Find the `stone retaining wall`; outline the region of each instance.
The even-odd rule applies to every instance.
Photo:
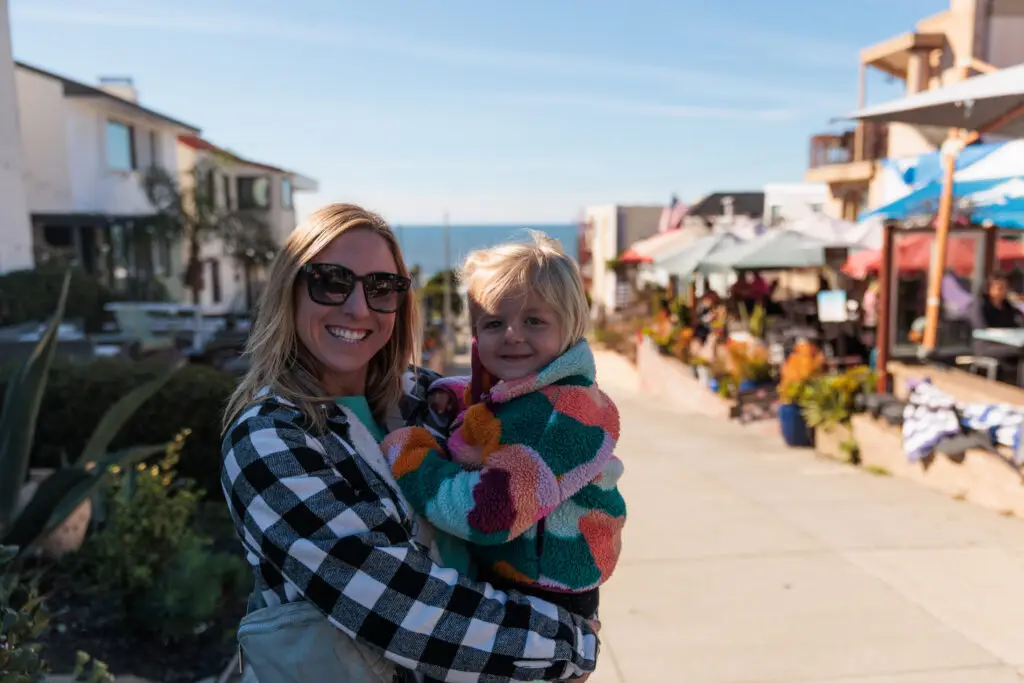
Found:
[[[979,449],[969,450],[960,460],[938,453],[921,462],[909,462],[903,450],[901,430],[864,414],[853,416],[853,434],[860,447],[861,465],[885,471],[893,475],[911,479],[932,489],[1000,512],[1024,517],[1024,481],[1016,468],[998,455]]]
[[[684,412],[698,413],[715,417],[728,418],[732,402],[712,392],[695,377],[691,367],[683,364],[676,358],[662,354],[657,347],[650,339],[645,337],[638,345],[637,354],[637,368],[641,392],[658,398],[659,403],[663,403],[666,407]]]
[[[955,368],[906,364],[898,362],[890,362],[886,368],[893,378],[893,393],[904,400],[908,394],[906,386],[909,381],[929,379],[934,386],[962,402],[1005,403],[1018,406],[1024,406],[1024,390],[1006,383],[991,381],[984,377]]]

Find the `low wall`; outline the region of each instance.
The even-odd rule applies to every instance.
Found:
[[[861,465],[886,471],[893,475],[911,479],[932,489],[1000,512],[1024,517],[1024,481],[1016,468],[998,455],[979,449],[969,450],[962,458],[954,459],[938,452],[921,462],[909,462],[903,450],[901,429],[862,414],[852,417],[853,435],[858,442]]]
[[[908,394],[906,385],[909,380],[917,380],[930,379],[934,386],[962,402],[1003,403],[1020,406],[1024,406],[1024,389],[1000,382],[991,381],[984,377],[955,368],[948,368],[889,362],[886,369],[893,376],[893,394],[905,400]]]
[[[728,418],[732,406],[732,402],[712,392],[695,377],[692,368],[681,363],[678,359],[662,354],[654,343],[648,338],[644,337],[637,347],[637,369],[641,393],[657,396],[658,401],[667,407],[678,411],[703,414],[715,417]]]

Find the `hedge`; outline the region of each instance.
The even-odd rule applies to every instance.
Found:
[[[232,375],[203,365],[189,365],[181,369],[162,390],[143,405],[118,435],[112,445],[114,449],[135,445],[158,443],[169,440],[184,427],[191,429],[178,468],[181,476],[194,479],[210,498],[221,498],[220,477],[221,421],[225,405],[238,380]],[[70,459],[76,458],[104,412],[125,393],[156,376],[163,366],[154,362],[137,362],[121,359],[100,359],[87,364],[55,363],[43,401],[30,465],[39,468],[59,467],[63,453]],[[12,369],[0,370],[0,391],[4,391]]]
[[[0,276],[0,326],[16,325],[22,323],[48,320],[56,308],[66,268],[54,265],[48,265],[29,270],[13,271]],[[155,280],[129,282],[129,290],[121,294],[113,292],[96,278],[77,268],[73,268],[64,320],[81,320],[87,331],[98,332],[110,316],[104,309],[107,303],[122,299],[164,301],[168,298],[166,288]]]

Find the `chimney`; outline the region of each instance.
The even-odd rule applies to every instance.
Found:
[[[101,77],[99,80],[99,89],[104,91],[121,99],[134,103],[138,103],[138,93],[134,85],[133,80],[129,77]]]
[[[730,221],[734,218],[734,198],[731,196],[727,196],[722,198],[721,202],[722,206],[723,216]]]

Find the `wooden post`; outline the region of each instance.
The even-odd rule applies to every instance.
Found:
[[[984,237],[983,236],[984,245],[984,252],[983,273],[986,277],[992,273],[997,267],[997,262],[996,260],[999,235],[999,228],[993,225],[985,226]]]
[[[950,148],[943,148],[943,185],[938,214],[936,220],[935,250],[930,272],[926,313],[926,325],[923,336],[922,347],[926,352],[933,350],[935,346],[941,299],[941,282],[944,274],[953,197],[953,183],[955,171],[956,159],[960,149],[975,142],[984,134],[1000,128],[1024,113],[1024,103],[1015,107],[995,120],[964,137],[955,129],[951,129],[947,143]]]
[[[861,161],[865,159],[866,145],[866,124],[862,121],[858,121],[855,129],[854,140],[853,161]],[[860,64],[859,71],[858,110],[864,109],[866,96],[866,69],[864,64]]]
[[[943,168],[943,186],[936,219],[934,251],[930,269],[926,303],[926,323],[921,346],[927,352],[935,348],[941,303],[941,283],[944,276],[953,203],[953,185],[956,162],[961,142],[957,131],[953,128],[941,152]]]
[[[876,359],[877,392],[888,393],[891,389],[887,370],[892,342],[891,322],[893,315],[892,305],[893,291],[892,283],[899,275],[894,255],[894,224],[887,220],[883,225],[882,246],[879,273],[878,323],[875,343],[878,351]]]

